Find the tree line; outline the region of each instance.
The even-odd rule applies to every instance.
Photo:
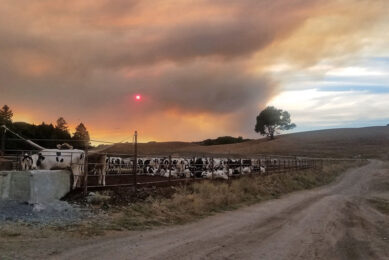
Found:
[[[4,125],[11,130],[25,138],[33,140],[36,143],[46,148],[56,148],[56,145],[60,143],[67,143],[71,145],[75,148],[84,149],[86,143],[89,143],[90,139],[89,133],[86,127],[82,122],[78,124],[73,135],[70,132],[68,124],[63,117],[57,118],[55,126],[51,123],[47,124],[44,122],[38,125],[22,122],[13,122],[13,113],[9,106],[5,105],[0,109],[0,126]],[[8,131],[5,131],[3,127],[0,131],[1,137],[5,133],[5,150],[29,150],[34,148]]]
[[[223,136],[215,139],[207,139],[200,142],[197,142],[201,145],[207,146],[216,145],[228,144],[239,143],[247,141],[249,141],[252,139],[244,139],[244,138],[240,136],[236,138],[231,136]]]

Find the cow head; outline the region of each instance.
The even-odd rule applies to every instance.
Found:
[[[42,165],[42,161],[46,160],[45,159],[45,157],[40,153],[36,154],[31,155],[32,163],[31,169],[32,168],[34,170],[38,169]]]
[[[32,155],[31,156],[32,162],[31,169],[34,170],[38,169],[38,165],[36,164],[38,164],[39,156],[38,154],[34,154]]]

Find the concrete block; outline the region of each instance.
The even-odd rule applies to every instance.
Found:
[[[9,192],[9,196],[12,200],[23,201],[28,201],[30,197],[30,177],[29,179],[30,174],[28,172],[24,171],[12,171],[11,173],[10,171],[11,177],[11,184]]]
[[[64,170],[38,170],[34,171],[30,171],[31,176],[30,181],[30,203],[46,203],[55,201],[60,199],[66,195],[70,190],[71,186],[70,181],[70,171]]]
[[[21,171],[20,172],[16,171],[0,171],[0,199],[8,199],[22,201],[26,201],[30,198],[30,194],[29,173]]]
[[[11,174],[10,174],[7,172],[0,172],[0,200],[2,200],[9,199],[9,195],[11,180]]]
[[[37,170],[33,171],[0,171],[0,199],[5,200],[12,200],[33,203],[49,203],[60,199],[66,195],[70,190],[71,186],[70,181],[71,172],[66,170]]]

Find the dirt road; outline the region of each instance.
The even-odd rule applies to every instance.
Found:
[[[258,204],[235,211],[216,215],[191,224],[140,232],[132,232],[123,237],[89,242],[60,255],[56,255],[54,259],[212,259],[373,259],[389,259],[389,225],[388,216],[376,210],[367,200],[373,197],[385,197],[389,200],[389,172],[382,168],[383,163],[379,161],[372,161],[367,165],[357,169],[351,169],[341,176],[337,182],[331,185],[308,191],[294,193],[280,199]]]

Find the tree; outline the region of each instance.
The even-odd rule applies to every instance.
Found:
[[[242,135],[236,138],[231,136],[223,136],[215,139],[207,139],[200,142],[198,142],[202,145],[208,146],[210,145],[214,145],[229,144],[245,142],[251,139],[243,139]]]
[[[56,128],[61,129],[59,130],[66,131],[67,133],[68,129],[67,123],[63,117],[59,117],[56,122]]]
[[[76,127],[76,131],[73,136],[73,140],[78,141],[84,141],[86,142],[81,142],[75,143],[75,147],[85,147],[88,143],[89,145],[90,138],[89,133],[83,123],[81,123]]]
[[[12,122],[13,113],[11,109],[6,105],[4,105],[0,111],[0,125],[10,125]]]
[[[289,112],[278,109],[272,106],[268,106],[257,116],[256,120],[255,131],[260,133],[261,135],[265,135],[271,139],[274,139],[274,135],[277,130],[288,130],[292,129],[297,126],[293,123],[291,121]]]

